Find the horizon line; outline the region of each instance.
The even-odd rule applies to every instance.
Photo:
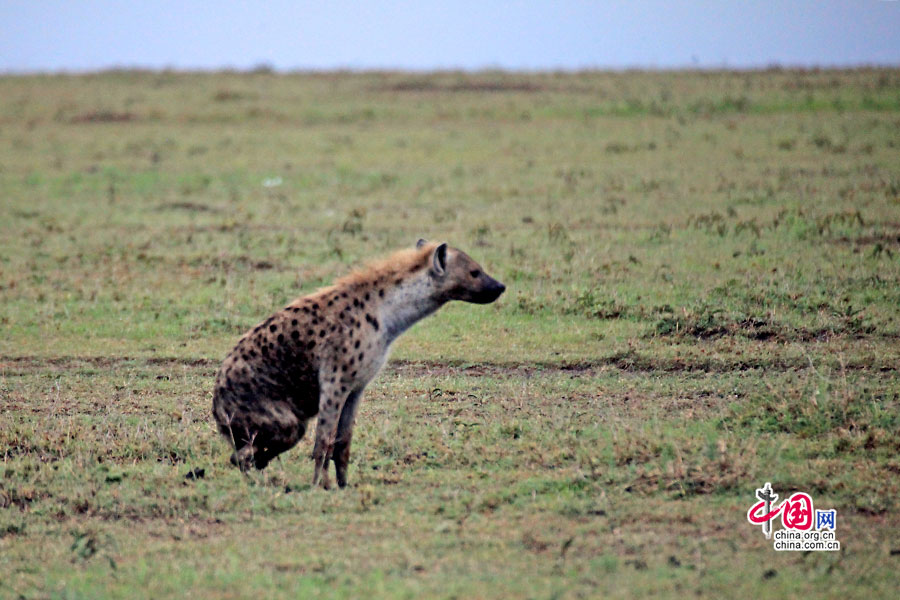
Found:
[[[226,66],[216,67],[202,67],[115,65],[97,68],[23,69],[0,69],[0,77],[57,76],[81,76],[123,73],[226,74],[316,75],[329,74],[401,74],[422,75],[461,74],[472,75],[493,73],[517,75],[613,73],[654,73],[729,72],[742,73],[786,71],[801,72],[881,70],[900,70],[900,62],[893,63],[865,62],[842,64],[784,64],[775,62],[766,64],[735,66],[726,65],[703,65],[691,64],[664,66],[635,65],[631,66],[603,66],[516,68],[492,66],[474,67],[436,67],[432,68],[398,67],[357,67],[349,66],[280,68],[263,61],[256,65],[245,67]]]

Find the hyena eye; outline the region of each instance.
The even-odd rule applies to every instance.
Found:
[[[479,277],[481,273],[480,271],[476,269],[477,270],[471,270],[470,273],[471,277],[475,278]]]

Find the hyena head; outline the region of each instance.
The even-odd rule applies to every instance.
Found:
[[[495,301],[506,290],[505,285],[488,275],[477,262],[460,250],[450,247],[444,242],[435,247],[432,253],[429,274],[437,293],[438,298],[442,301],[459,300],[472,303],[485,304]],[[420,239],[416,246],[422,248],[427,242]]]

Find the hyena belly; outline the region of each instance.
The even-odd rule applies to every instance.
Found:
[[[218,374],[214,393],[213,408],[219,431],[235,446],[232,462],[244,470],[252,466],[262,470],[273,457],[291,448],[303,437],[309,419],[317,414],[319,402],[318,370],[306,357],[293,355],[286,350],[278,349],[279,356],[252,357],[240,343],[226,360]]]

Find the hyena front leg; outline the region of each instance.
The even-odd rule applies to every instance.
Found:
[[[328,489],[330,485],[328,474],[328,464],[331,459],[334,448],[336,433],[341,412],[348,394],[345,389],[342,393],[340,383],[320,386],[319,410],[316,431],[316,437],[313,452],[313,457],[315,465],[312,484],[314,488],[321,482],[323,488]]]
[[[342,409],[337,429],[333,453],[337,484],[342,488],[347,485],[347,472],[353,428],[357,411],[362,395],[362,390],[354,390],[348,397]]]

